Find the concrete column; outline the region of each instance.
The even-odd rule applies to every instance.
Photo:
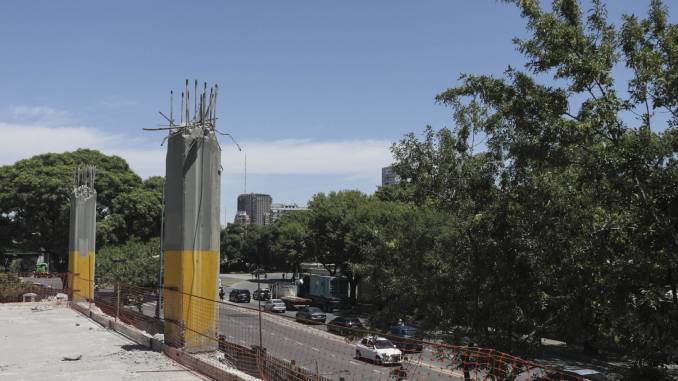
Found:
[[[198,125],[180,128],[169,137],[166,164],[164,252],[163,264],[165,340],[168,344],[194,352],[217,349],[217,282],[219,263],[220,226],[219,221],[220,199],[221,152],[213,129]]]
[[[71,300],[93,300],[94,294],[95,252],[96,228],[96,192],[93,188],[94,180],[94,167],[89,167],[82,171],[78,169],[76,177],[76,186],[71,195],[69,241],[68,284],[71,290]]]

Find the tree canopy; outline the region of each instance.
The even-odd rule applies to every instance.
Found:
[[[102,248],[109,244],[122,243],[133,237],[145,240],[159,235],[162,192],[162,178],[151,178],[144,181],[130,169],[127,163],[120,157],[106,155],[94,150],[81,149],[73,152],[41,154],[0,168],[0,250],[13,249],[36,251],[45,250],[58,259],[57,270],[65,271],[68,242],[70,195],[73,189],[73,172],[78,165],[89,164],[97,166],[95,188],[97,192],[97,247]]]
[[[462,74],[457,85],[440,93],[435,100],[451,109],[454,128],[425,128],[423,135],[409,134],[392,146],[395,170],[402,181],[379,189],[374,197],[351,191],[317,194],[309,205],[307,226],[291,229],[282,224],[274,229],[292,234],[273,234],[272,247],[287,252],[306,252],[305,259],[336,265],[354,284],[365,278],[374,284],[375,321],[416,320],[429,332],[448,332],[479,344],[518,353],[535,352],[544,334],[584,346],[587,350],[614,349],[628,355],[640,369],[674,362],[678,345],[678,296],[676,292],[678,233],[678,26],[669,23],[665,6],[658,0],[651,1],[647,16],[625,15],[617,24],[609,20],[603,1],[593,0],[590,9],[582,9],[577,0],[557,0],[546,10],[535,0],[511,0],[526,20],[529,36],[513,41],[525,58],[524,68],[507,67],[503,75]]]

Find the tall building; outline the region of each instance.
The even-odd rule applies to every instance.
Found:
[[[273,223],[283,215],[289,213],[308,210],[308,207],[299,207],[296,203],[288,204],[279,203],[271,204],[270,211],[266,215],[265,220],[265,224],[268,225]]]
[[[272,202],[271,196],[267,194],[250,193],[248,194],[242,194],[238,196],[237,207],[238,212],[245,212],[248,217],[249,215],[250,223],[256,225],[265,225],[266,214],[270,211]]]
[[[393,166],[389,166],[387,167],[383,167],[382,170],[382,186],[398,183],[400,180],[398,176],[395,171]]]

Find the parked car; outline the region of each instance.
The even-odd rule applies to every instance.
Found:
[[[271,299],[265,302],[264,307],[263,307],[265,311],[274,312],[278,312],[282,313],[286,312],[286,308],[285,304],[282,300],[278,299]]]
[[[250,291],[245,289],[233,289],[229,294],[229,301],[234,302],[240,302],[249,303],[251,298],[250,293]]]
[[[252,294],[252,298],[255,300],[260,300],[264,301],[265,300],[269,300],[271,297],[271,291],[268,289],[256,289]]]
[[[301,307],[296,314],[296,320],[299,321],[309,323],[325,323],[326,319],[326,315],[319,308],[315,307]]]
[[[417,329],[415,326],[404,324],[397,324],[389,328],[390,339],[402,352],[409,353],[417,353],[422,352],[423,348],[422,342],[417,340]]]
[[[355,317],[337,317],[329,322],[327,326],[327,331],[333,333],[344,336],[360,334],[364,327],[359,319]]]
[[[532,381],[609,381],[608,377],[597,371],[589,369],[575,368],[571,368],[555,371],[549,371],[544,374],[536,376]]]
[[[366,336],[357,343],[355,349],[356,359],[366,359],[374,362],[380,365],[390,364],[394,365],[402,363],[402,352],[389,340],[383,337],[373,336]]]

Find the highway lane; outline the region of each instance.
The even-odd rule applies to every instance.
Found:
[[[394,379],[390,374],[397,368],[376,365],[365,361],[354,359],[355,347],[353,343],[347,343],[344,338],[271,314],[262,313],[262,343],[270,354],[281,359],[294,360],[300,366],[312,371],[317,368],[321,375],[338,380],[341,376],[346,380],[389,380]],[[228,341],[247,346],[259,345],[258,318],[257,311],[248,310],[226,302],[220,306],[219,321],[220,333],[224,335]],[[407,379],[416,380],[463,380],[461,372],[444,369],[434,365],[431,353],[424,351],[421,363],[417,357],[413,357],[402,365],[408,373]]]
[[[325,370],[319,373],[327,375],[337,375],[348,380],[353,379],[347,376],[347,370],[352,374],[357,374],[366,378],[356,377],[354,379],[382,380],[391,379],[387,376],[394,368],[378,366],[364,361],[355,359],[355,344],[346,342],[344,338],[333,334],[327,333],[325,325],[307,325],[294,322],[291,318],[295,317],[296,311],[287,311],[284,315],[291,319],[286,319],[268,314],[262,315],[277,319],[273,320],[264,319],[262,323],[263,343],[270,353],[278,347],[279,357],[289,360],[295,360],[300,365],[315,371],[315,359],[319,356],[325,356]],[[461,372],[445,368],[441,361],[436,360],[433,351],[426,350],[420,354],[408,354],[409,361],[402,365],[410,372],[410,379],[426,379],[437,380],[463,379]],[[258,319],[244,325],[245,332],[237,332],[231,335],[234,342],[245,345],[258,345]],[[228,287],[224,287],[226,301],[230,291],[235,288],[253,291],[257,289],[257,282],[250,279],[244,279]],[[259,302],[251,299],[250,303],[236,303],[227,302],[228,305],[242,306],[256,310]],[[285,335],[285,329],[292,329],[295,337],[302,336],[305,340],[293,339]],[[304,354],[304,358],[300,360],[289,354],[290,350],[293,354]],[[332,320],[336,315],[327,312],[327,321]],[[224,326],[223,315],[220,315],[220,327]],[[237,318],[246,319],[233,311]],[[269,286],[262,280],[262,288]],[[255,330],[256,334],[247,332],[247,330]],[[267,344],[267,338],[272,342],[272,346]],[[429,375],[432,371],[439,376]],[[317,365],[321,368],[321,360]],[[255,316],[257,311],[252,311]]]

